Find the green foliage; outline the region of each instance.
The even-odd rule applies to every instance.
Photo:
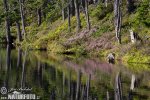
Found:
[[[123,60],[129,63],[149,63],[150,61],[150,56],[146,54],[142,54],[144,53],[142,51],[138,51],[138,50],[133,48],[131,51],[126,54],[123,58]]]
[[[139,7],[138,7],[136,12],[134,16],[132,17],[131,17],[130,21],[132,22],[130,23],[134,25],[132,26],[136,26],[143,25],[147,27],[150,27],[150,16],[149,18],[150,14],[150,9],[149,11],[150,7],[149,4],[149,0],[144,0],[146,1],[142,1],[142,4],[141,2]]]
[[[98,5],[97,6],[94,10],[94,11],[91,12],[91,16],[94,17],[95,17],[99,20],[104,19],[102,18],[106,17],[107,14],[113,11],[113,5],[111,4],[108,5],[108,7],[106,7],[103,5],[100,4]]]
[[[103,26],[99,28],[96,32],[92,34],[94,37],[100,37],[102,35],[104,35],[102,34],[110,31],[110,28],[109,30],[110,26]]]

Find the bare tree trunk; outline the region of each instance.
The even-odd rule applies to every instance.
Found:
[[[74,0],[71,0],[71,15],[74,16],[75,16],[75,9]]]
[[[81,82],[81,73],[79,69],[77,79],[77,85],[76,96],[76,100],[79,100],[80,94]]]
[[[22,36],[21,34],[20,23],[17,21],[19,20],[16,20],[16,24],[18,37],[19,42],[23,41],[22,40]]]
[[[86,95],[86,97],[87,95],[86,100],[88,100],[89,96],[90,86],[91,75],[89,73],[87,83],[87,89],[86,93],[87,91]]]
[[[7,44],[7,48],[6,59],[6,68],[7,66],[6,70],[8,70],[11,64],[10,62],[11,58],[10,60],[11,52],[11,48],[9,44]]]
[[[132,91],[133,90],[135,86],[134,87],[135,83],[135,75],[132,75],[131,82],[130,90]]]
[[[9,85],[10,74],[11,66],[11,57],[10,59],[11,55],[11,48],[9,44],[7,44],[7,48],[6,57],[6,65],[7,69],[6,67],[7,72],[6,77],[6,82],[5,80],[4,85],[7,89]]]
[[[42,17],[41,8],[39,8],[37,9],[38,21],[38,26],[40,26],[42,22]]]
[[[108,0],[105,0],[105,7],[109,6],[108,5]]]
[[[107,99],[105,100],[110,100],[109,94],[108,90],[107,92],[106,96],[107,94]]]
[[[69,73],[68,85],[68,89],[69,97],[71,100],[71,70]]]
[[[6,30],[6,36],[7,42],[8,44],[12,42],[11,39],[10,26],[10,20],[8,14],[9,9],[8,5],[8,1],[7,0],[3,0],[5,12],[6,14],[5,24]]]
[[[79,5],[78,0],[74,0],[75,8],[76,13],[77,25],[77,31],[78,33],[81,27],[80,14],[79,9]]]
[[[25,88],[24,87],[25,83],[24,85],[25,81],[25,71],[26,59],[27,55],[27,51],[26,49],[24,56],[23,64],[22,67],[22,71],[21,84],[21,88]]]
[[[121,83],[121,77],[119,71],[116,76],[115,83],[115,100],[123,100],[122,97],[122,89],[121,86],[122,88]]]
[[[65,18],[65,14],[64,3],[65,3],[64,0],[62,0],[62,18],[64,22]]]
[[[68,0],[68,4],[69,2],[68,7],[68,29],[70,33],[71,31],[71,25],[70,14],[71,16],[70,11],[70,1]]]
[[[91,27],[89,19],[88,6],[88,0],[85,0],[85,11],[86,15],[87,27],[89,31]]]
[[[25,20],[24,13],[24,9],[23,4],[24,6],[24,0],[19,0],[20,8],[21,19],[22,25],[22,34],[24,34],[24,39],[26,39],[26,35],[25,24]]]
[[[19,68],[20,67],[22,62],[21,63],[22,55],[22,49],[21,51],[20,47],[18,47],[18,57],[17,64],[17,68]]]
[[[62,93],[63,91],[62,96],[63,98],[65,95],[65,73],[63,73],[63,90]]]
[[[121,21],[122,23],[121,15],[122,17],[121,12],[121,7],[120,9],[121,5],[121,0],[115,0],[114,3],[114,8],[115,22],[114,20],[115,26],[116,37],[117,39],[119,44],[121,44]]]

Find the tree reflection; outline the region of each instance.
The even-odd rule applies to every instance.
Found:
[[[149,95],[141,95],[136,92],[137,91],[141,89],[141,85],[143,91],[146,87],[148,89],[145,91],[150,91],[148,87],[144,84],[145,80],[148,80],[148,76],[149,76],[148,72],[145,74],[137,74],[127,71],[128,70],[124,71],[118,70],[120,71],[119,73],[117,69],[117,75],[116,72],[112,69],[116,67],[111,66],[111,67],[103,62],[103,63],[96,62],[92,60],[86,60],[86,65],[83,60],[83,68],[81,64],[78,68],[77,66],[80,64],[70,61],[67,63],[66,61],[64,62],[71,65],[69,67],[63,67],[62,62],[57,63],[57,62],[53,63],[53,60],[44,61],[43,59],[37,58],[33,56],[31,51],[22,51],[21,48],[17,48],[17,52],[13,52],[15,51],[8,45],[6,49],[4,55],[1,51],[0,54],[0,64],[1,68],[0,73],[1,73],[0,78],[0,83],[1,87],[5,86],[8,88],[22,88],[29,87],[33,88],[32,93],[38,95],[44,100],[99,100],[121,100],[125,98],[126,99],[133,100],[135,96],[143,99],[149,99]],[[88,65],[95,66],[91,68],[86,66]],[[100,71],[97,72],[98,68]],[[143,94],[146,93],[144,90]],[[136,84],[138,84],[138,88],[137,86]],[[3,67],[4,65],[5,69]],[[110,67],[111,71],[109,69]],[[136,87],[136,91],[135,90]]]
[[[6,82],[4,83],[4,87],[5,85],[7,89],[9,86],[8,87],[9,81],[9,77],[10,79],[9,75],[11,68],[10,69],[11,65],[11,57],[10,59],[11,55],[11,45],[7,44],[6,57],[6,71],[7,69]]]

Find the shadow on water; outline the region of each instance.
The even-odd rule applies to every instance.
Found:
[[[24,51],[20,48],[12,49],[8,44],[6,48],[0,49],[0,87],[6,87],[8,91],[7,90],[7,94],[11,93],[15,91],[21,92],[23,94],[36,94],[42,100],[100,100],[146,100],[150,99],[150,77],[149,79],[150,73],[149,69],[142,70],[141,72],[133,70],[120,63],[113,65],[99,59],[95,58],[76,58],[66,57],[59,55],[49,55],[49,56],[45,53],[38,53],[31,51]],[[25,91],[20,89],[24,89],[29,88],[32,90],[27,90]],[[21,90],[11,90],[12,89],[19,89]],[[1,97],[5,94],[1,93]]]

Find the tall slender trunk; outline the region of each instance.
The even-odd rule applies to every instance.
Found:
[[[65,13],[64,2],[65,4],[64,0],[62,0],[62,18],[64,22],[65,18]]]
[[[41,8],[39,8],[37,9],[38,21],[38,26],[40,26],[42,22],[42,17]]]
[[[116,37],[117,39],[119,44],[121,44],[121,25],[122,19],[121,15],[122,17],[121,10],[121,0],[115,0],[114,3],[114,10],[115,22],[114,20],[115,27]]]
[[[78,33],[81,27],[80,14],[79,9],[79,5],[78,0],[74,0],[75,8],[76,13],[77,25],[77,31]]]
[[[5,22],[6,32],[6,39],[8,44],[12,42],[11,39],[10,26],[10,20],[8,14],[9,9],[8,5],[8,1],[7,0],[3,0],[5,12],[6,14]]]
[[[4,87],[5,85],[7,89],[9,85],[10,73],[9,73],[11,69],[11,57],[10,59],[11,55],[11,47],[10,46],[12,45],[7,44],[7,48],[6,57],[6,68],[7,66],[6,70],[7,70],[6,80],[4,84]]]
[[[108,0],[105,0],[105,7],[109,6],[108,5]]]
[[[78,72],[77,81],[76,94],[76,100],[79,100],[80,94],[81,82],[81,71],[79,70]]]
[[[25,81],[25,71],[26,59],[27,55],[27,51],[26,49],[24,56],[23,65],[22,66],[22,70],[21,83],[21,88],[24,88],[25,84],[24,85]]]
[[[74,16],[75,16],[75,7],[74,0],[71,0],[71,15]]]
[[[69,71],[69,75],[68,84],[68,89],[69,97],[71,100],[71,71]]]
[[[21,61],[22,57],[22,51],[20,47],[18,47],[18,55],[17,64],[17,68],[19,68],[21,66],[22,60]]]
[[[87,27],[89,31],[91,27],[89,19],[88,6],[88,0],[85,0],[85,7],[86,17]]]
[[[86,96],[87,96],[86,99],[88,100],[89,98],[90,85],[91,75],[89,73],[87,83],[87,89],[86,93],[87,91]]]
[[[20,24],[18,20],[16,20],[16,24],[18,37],[19,42],[23,41],[22,40],[22,36],[21,33]]]
[[[133,90],[135,86],[135,75],[133,73],[131,80],[130,90],[133,91]]]
[[[68,7],[68,29],[70,33],[71,31],[71,26],[70,13],[70,1],[68,0],[68,4],[69,2]]]
[[[120,73],[118,72],[116,76],[115,83],[115,100],[123,100],[122,96],[122,92],[121,79]]]
[[[22,34],[24,34],[24,39],[26,39],[26,35],[25,24],[25,20],[24,13],[24,9],[23,4],[24,6],[24,1],[23,0],[19,0],[20,8],[21,19],[22,25]]]

